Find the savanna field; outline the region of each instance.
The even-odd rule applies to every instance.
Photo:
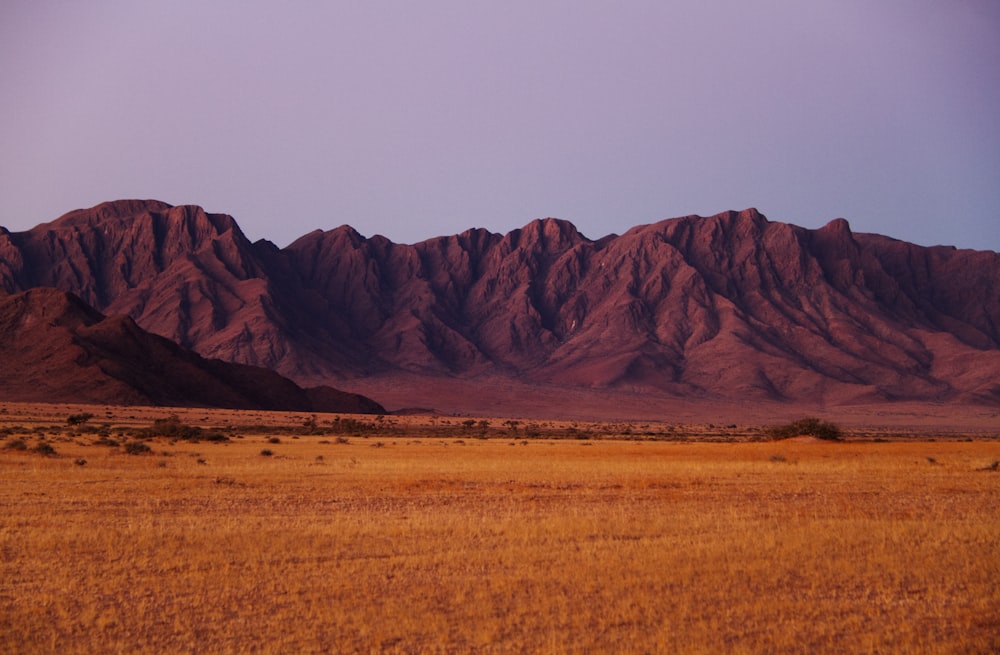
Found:
[[[437,653],[987,653],[1000,651],[1000,470],[1000,441],[988,438],[857,438],[834,442],[800,439],[762,442],[754,431],[698,429],[694,426],[581,424],[429,417],[351,417],[180,410],[174,419],[163,409],[11,405],[0,414],[0,652]]]

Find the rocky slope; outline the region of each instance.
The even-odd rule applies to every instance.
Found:
[[[82,402],[108,404],[137,404],[355,413],[382,413],[386,410],[370,399],[327,387],[305,389],[267,369],[202,358],[167,339],[146,333],[128,316],[106,317],[75,296],[55,289],[39,288],[11,295],[0,292],[0,361],[3,367],[0,377],[0,398],[10,401],[35,402]]]
[[[843,219],[815,231],[768,220],[755,210],[671,219],[596,240],[585,238],[569,222],[541,219],[504,235],[476,229],[411,245],[395,244],[381,237],[365,238],[348,226],[307,234],[282,250],[265,241],[250,244],[231,217],[152,201],[120,201],[74,212],[23,233],[0,232],[0,286],[11,293],[44,285],[73,292],[103,312],[129,315],[141,326],[207,356],[269,367],[301,383],[433,378],[484,378],[577,387],[652,390],[688,397],[843,402],[907,399],[1000,403],[1000,254],[941,247],[926,248],[876,235],[854,234]]]

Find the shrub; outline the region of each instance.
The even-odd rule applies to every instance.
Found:
[[[314,413],[311,417],[303,421],[303,428],[305,428],[307,434],[318,434],[321,432],[318,425],[317,418]]]
[[[260,451],[260,455],[264,456],[269,457],[273,455],[273,451],[269,449],[264,449]]]
[[[50,444],[43,442],[39,442],[33,449],[33,451],[44,456],[52,456],[56,455],[56,450]]]
[[[4,447],[5,449],[16,450],[21,450],[19,451],[27,450],[28,447],[26,443],[23,439],[14,439],[14,440],[7,442]]]
[[[348,418],[335,417],[327,431],[336,434],[351,434],[362,435],[380,433],[382,431],[379,425],[375,423]],[[314,430],[313,434],[321,433]]]
[[[126,444],[124,448],[124,453],[131,455],[141,455],[151,453],[151,448],[147,445],[139,441],[133,441]]]
[[[139,432],[137,436],[144,438],[161,436],[173,439],[197,442],[202,440],[207,441],[220,442],[229,441],[228,437],[220,432],[213,432],[207,433],[200,428],[182,423],[175,413],[165,418],[156,419],[150,427]]]
[[[67,421],[67,425],[81,425],[85,423],[95,416],[91,413],[79,413],[68,416]]]
[[[783,439],[798,436],[810,436],[825,440],[840,440],[841,432],[838,426],[829,422],[825,422],[817,418],[804,418],[785,425],[769,427],[764,433],[772,439]]]

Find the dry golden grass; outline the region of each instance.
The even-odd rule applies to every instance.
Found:
[[[135,456],[96,442],[94,435],[48,429],[58,457],[0,448],[0,652],[382,652],[421,653],[868,652],[985,653],[1000,650],[1000,472],[978,470],[1000,458],[997,441],[876,443],[679,443],[609,440],[411,437],[407,431],[433,432],[433,426],[401,423],[399,433],[337,443],[337,438],[262,431],[221,444],[149,439],[153,454]],[[296,424],[302,417],[213,416],[212,423]],[[45,424],[65,423],[65,409],[55,409],[28,432],[9,435],[33,446]],[[140,426],[167,412],[142,414],[116,409]],[[190,410],[184,420],[199,421],[204,410]]]

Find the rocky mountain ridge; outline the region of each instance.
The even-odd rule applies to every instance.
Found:
[[[336,383],[339,387],[376,378],[495,378],[569,387],[650,390],[675,396],[837,402],[908,399],[1000,403],[1000,254],[914,245],[877,235],[855,234],[841,218],[816,231],[769,220],[755,210],[670,219],[592,241],[566,221],[542,218],[502,236],[479,228],[410,245],[364,237],[348,226],[309,233],[281,250],[267,241],[249,242],[231,217],[153,201],[117,201],[70,213],[26,232],[0,232],[0,287],[11,293],[45,285],[71,292],[104,313],[129,315],[143,328],[209,357],[268,367],[303,384]]]
[[[34,402],[76,402],[106,404],[189,406],[317,412],[384,413],[384,408],[367,398],[328,387],[302,388],[268,369],[202,358],[167,339],[146,333],[128,316],[104,316],[72,294],[49,288],[37,288],[12,295],[0,292],[0,361],[3,365],[0,381],[0,398],[9,401]]]

